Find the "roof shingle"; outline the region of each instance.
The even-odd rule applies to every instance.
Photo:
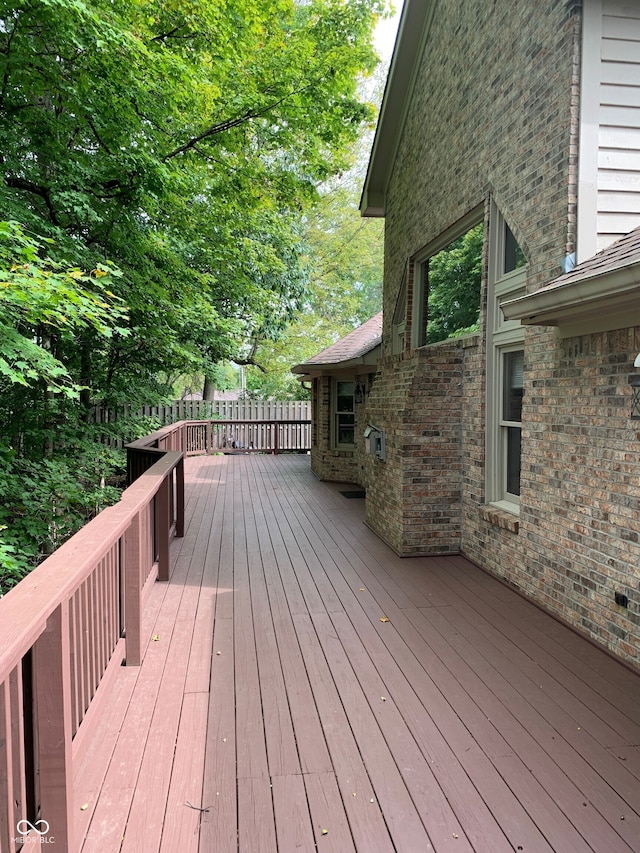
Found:
[[[380,312],[351,332],[307,361],[293,368],[294,372],[304,372],[305,368],[310,368],[340,363],[363,357],[382,342],[382,327],[383,313]]]

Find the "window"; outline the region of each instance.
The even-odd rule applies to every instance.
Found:
[[[320,400],[320,382],[318,378],[314,378],[312,381],[312,392],[311,396],[312,400],[312,421],[311,425],[312,441],[312,446],[317,447],[318,443],[319,422]]]
[[[523,350],[502,352],[502,379],[503,399],[502,414],[500,426],[505,490],[505,495],[514,498],[520,495],[521,418],[522,410],[524,354]]]
[[[504,223],[504,273],[510,273],[526,265],[526,258],[523,252],[510,229],[506,223]]]
[[[501,303],[526,293],[526,256],[496,205],[492,203],[489,239],[489,266],[487,322],[488,328],[487,361],[486,484],[487,501],[515,513],[519,512],[521,438],[524,362],[524,330],[518,321],[506,321],[501,310]]]
[[[392,353],[396,354],[404,352],[405,346],[406,315],[407,313],[407,271],[405,270],[395,308],[392,325]]]
[[[417,256],[414,266],[411,325],[411,347],[417,347],[477,331],[480,308],[480,295],[482,275],[482,253],[484,238],[484,228],[480,221],[483,212],[476,208],[444,233]]]
[[[351,380],[347,381],[334,379],[333,393],[332,444],[337,449],[353,449],[355,442],[355,383]]]

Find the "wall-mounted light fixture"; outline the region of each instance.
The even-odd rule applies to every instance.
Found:
[[[356,404],[363,404],[366,394],[366,381],[358,378],[355,383],[354,394],[354,399]]]
[[[629,381],[632,391],[632,400],[630,417],[633,419],[640,419],[640,372],[629,375]],[[634,368],[640,368],[640,352],[636,357],[634,363]]]

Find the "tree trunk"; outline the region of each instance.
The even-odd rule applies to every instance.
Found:
[[[91,407],[91,391],[92,367],[92,349],[90,341],[86,337],[82,339],[80,346],[80,383],[82,387],[80,394],[80,417],[83,423],[88,423],[90,419]]]
[[[215,390],[215,385],[212,379],[205,375],[204,385],[203,390],[203,400],[212,402],[214,399]]]

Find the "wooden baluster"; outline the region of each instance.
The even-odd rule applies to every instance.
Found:
[[[170,516],[170,502],[169,475],[164,478],[156,497],[157,503],[157,536],[158,558],[158,581],[168,581],[169,577]]]
[[[11,673],[9,683],[12,756],[13,772],[13,799],[14,815],[13,826],[17,828],[17,823],[26,816],[26,799],[25,754],[23,724],[24,719],[22,665],[20,663]]]
[[[73,802],[72,739],[70,672],[69,611],[68,601],[63,601],[49,617],[44,631],[33,647],[34,675],[34,692],[36,708],[36,766],[39,772],[41,819],[48,823],[53,849],[67,853],[75,853],[72,810]]]
[[[176,538],[182,538],[184,535],[185,509],[185,493],[184,470],[184,456],[178,463],[175,469],[176,485],[176,525],[175,534]]]
[[[124,599],[126,650],[126,666],[139,666],[142,661],[142,603],[141,599],[142,577],[141,557],[143,552],[142,545],[142,522],[141,513],[137,513],[125,534],[124,541]]]

